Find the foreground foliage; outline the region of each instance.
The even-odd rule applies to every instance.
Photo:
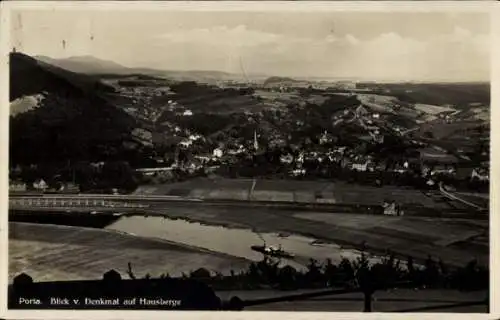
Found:
[[[489,288],[489,270],[481,266],[474,260],[459,268],[450,268],[440,259],[436,261],[430,257],[421,265],[417,266],[413,261],[413,257],[408,257],[406,262],[396,259],[393,254],[389,254],[376,263],[371,263],[368,259],[366,254],[362,253],[357,259],[351,260],[344,258],[336,265],[329,259],[322,264],[312,258],[305,271],[298,270],[288,265],[280,268],[279,261],[266,258],[259,262],[252,262],[247,269],[239,272],[231,271],[230,275],[215,274],[204,268],[197,269],[188,274],[183,274],[182,278],[197,279],[211,285],[215,290],[254,289],[272,288],[284,290],[290,290],[335,287],[359,287],[372,290],[395,287],[468,290],[484,290]],[[131,278],[135,278],[130,263],[128,273]],[[163,278],[170,278],[169,273],[159,276]],[[150,278],[149,273],[145,278]]]

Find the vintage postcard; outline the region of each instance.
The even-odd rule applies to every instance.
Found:
[[[95,310],[95,317],[125,317],[137,311],[209,311],[280,311],[298,317],[305,312],[340,312],[360,317],[362,313],[452,313],[478,316],[494,314],[493,254],[490,244],[490,190],[490,135],[494,6],[468,3],[328,3],[172,2],[168,3],[6,2],[2,6],[3,83],[2,90],[2,142],[5,170],[4,208],[2,262],[3,316],[9,319],[76,318],[79,310]]]

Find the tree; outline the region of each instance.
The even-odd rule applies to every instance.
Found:
[[[349,282],[355,280],[355,271],[353,265],[350,260],[346,258],[342,258],[342,259],[339,265],[339,273],[343,282]]]
[[[363,252],[357,260],[355,264],[356,270],[356,280],[360,288],[364,295],[364,312],[371,312],[371,308],[372,296],[375,290],[374,275],[369,265],[368,260]]]
[[[423,134],[424,137],[430,139],[434,139],[434,134],[430,131],[425,131]]]
[[[439,269],[437,263],[433,260],[431,256],[430,257],[429,255],[424,264],[423,276],[424,284],[427,286],[435,286],[440,279],[440,274]]]
[[[278,279],[279,277],[279,282],[281,289],[291,289],[295,288],[296,284],[297,276],[297,270],[295,269],[291,266],[287,265],[279,270]]]
[[[204,268],[200,268],[190,273],[190,277],[194,279],[208,279],[212,276],[211,275],[210,271]]]
[[[127,162],[119,161],[114,162],[108,162],[104,164],[101,175],[102,181],[101,185],[106,188],[120,188],[124,189],[128,191],[134,190],[137,186],[137,182],[133,171]]]
[[[331,259],[327,259],[327,261],[324,267],[324,273],[325,279],[327,283],[329,286],[333,286],[336,281],[338,270],[337,266],[333,264]]]
[[[313,284],[317,284],[321,279],[322,274],[320,266],[317,260],[313,259],[310,259],[308,266],[307,265],[308,270],[306,274],[306,278],[309,283]]]

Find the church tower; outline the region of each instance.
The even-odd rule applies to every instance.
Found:
[[[255,152],[257,152],[259,148],[259,144],[258,143],[256,130],[254,130],[254,148]]]

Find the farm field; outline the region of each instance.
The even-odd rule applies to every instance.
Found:
[[[264,100],[265,101],[276,101],[280,102],[289,103],[294,101],[300,98],[300,95],[297,93],[289,93],[275,92],[263,90],[256,90],[254,94],[254,96],[258,97]]]
[[[438,114],[444,112],[452,112],[457,110],[448,107],[438,106],[437,105],[421,104],[417,103],[414,108],[425,113],[435,115],[433,114]]]
[[[207,199],[219,199],[267,201],[309,202],[323,202],[368,205],[381,205],[384,201],[389,200],[408,205],[421,205],[427,207],[446,209],[451,207],[444,202],[437,201],[418,190],[409,189],[387,186],[381,188],[333,182],[309,181],[269,180],[234,179],[215,179],[201,178],[182,182],[153,186],[142,186],[135,193],[142,194],[168,195]]]
[[[357,96],[364,106],[369,107],[373,111],[377,112],[390,113],[394,113],[393,104],[397,103],[398,99],[392,96],[388,96],[373,94],[358,94]]]
[[[15,276],[23,272],[27,273],[33,277],[35,281],[99,279],[107,270],[114,269],[126,277],[127,265],[130,262],[136,276],[143,276],[148,273],[152,276],[159,276],[164,273],[168,273],[173,276],[202,267],[227,273],[232,269],[237,270],[248,266],[248,261],[244,259],[191,247],[185,245],[152,239],[136,237],[105,230],[74,227],[20,223],[9,223],[9,282]]]
[[[372,216],[364,215],[340,214],[315,213],[295,214],[296,217],[325,223],[341,227],[352,228],[369,232],[405,239],[433,243],[438,245],[450,238],[462,237],[465,239],[483,234],[487,226],[480,227],[463,222],[451,220],[437,219],[431,219],[407,217]]]
[[[429,122],[421,125],[419,130],[417,131],[417,135],[424,135],[425,132],[429,132],[432,133],[434,139],[438,140],[450,137],[457,133],[460,133],[467,129],[475,128],[479,126],[485,124],[481,121],[476,120],[470,121],[472,120],[459,121],[451,123],[447,123],[440,120]]]

